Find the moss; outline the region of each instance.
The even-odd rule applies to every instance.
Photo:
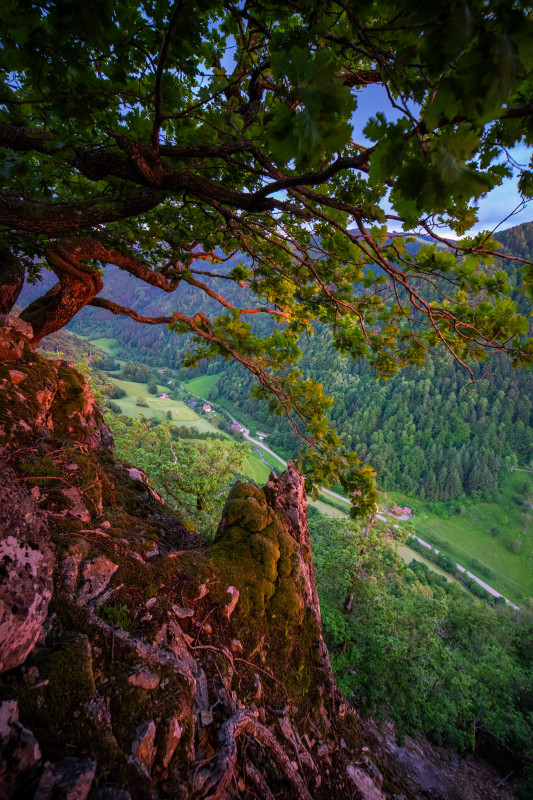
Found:
[[[278,544],[259,534],[253,534],[248,541],[252,557],[261,564],[261,570],[267,581],[274,583],[278,575],[277,564],[280,557],[280,550]]]
[[[217,538],[209,553],[209,559],[225,578],[222,583],[225,589],[231,583],[239,589],[240,595],[237,612],[240,618],[252,616],[270,618],[285,631],[300,625],[302,621],[303,607],[297,586],[299,573],[296,543],[275,511],[267,505],[264,492],[252,484],[241,483],[233,487],[224,511],[224,523],[219,530]]]
[[[280,621],[288,627],[293,627],[296,625],[301,625],[303,618],[303,603],[294,581],[290,578],[284,578],[280,582],[270,604],[269,610],[271,617]]]
[[[95,688],[90,645],[86,636],[77,635],[54,642],[45,649],[35,652],[26,665],[36,666],[40,674],[36,686],[26,684],[21,670],[14,671],[3,685],[1,693],[3,697],[14,696],[18,698],[21,721],[32,730],[40,744],[46,757],[55,759],[64,755],[65,742],[75,745],[83,744],[84,730],[79,720],[83,715],[83,704],[93,695]]]
[[[266,505],[266,498],[263,490],[252,483],[237,482],[233,487],[229,496],[231,498],[253,498],[258,501],[262,505]]]
[[[278,565],[278,572],[281,578],[287,577],[296,572],[298,566],[297,545],[292,536],[288,532],[281,530],[279,536],[280,559]]]

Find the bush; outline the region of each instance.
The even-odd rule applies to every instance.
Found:
[[[456,565],[452,559],[443,553],[439,553],[436,562],[442,569],[451,574],[455,573],[456,569],[457,569]]]
[[[144,397],[137,397],[136,404],[136,406],[146,408],[148,407],[148,403]]]
[[[115,399],[119,399],[126,396],[126,392],[121,388],[118,387],[113,384],[106,384],[103,390],[105,395],[109,398]]]
[[[522,543],[520,539],[514,539],[508,543],[508,548],[511,552],[515,554],[519,554],[522,548]]]
[[[166,413],[166,417],[168,420],[172,420],[172,414],[171,410],[168,410]]]
[[[157,389],[157,385],[154,383],[150,383],[148,386],[148,392],[153,395],[157,395],[158,390]]]
[[[498,526],[494,526],[489,530],[490,535],[494,538],[496,538],[500,536],[501,532],[500,528]]]

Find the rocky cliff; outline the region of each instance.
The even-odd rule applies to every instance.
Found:
[[[236,484],[229,495],[215,541],[207,544],[186,522],[166,509],[138,469],[115,461],[112,439],[85,381],[68,363],[47,361],[30,349],[27,330],[9,318],[3,332],[4,365],[0,364],[0,714],[0,796],[5,798],[100,800],[155,800],[159,798],[318,798],[401,798],[453,796],[450,792],[416,794],[375,738],[365,740],[358,718],[336,688],[322,634],[302,480],[293,466],[262,489],[250,484]]]

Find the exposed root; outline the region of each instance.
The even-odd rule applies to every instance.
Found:
[[[233,776],[238,754],[237,739],[244,734],[248,735],[264,748],[275,763],[291,786],[295,796],[304,800],[313,800],[304,782],[292,765],[288,757],[275,737],[269,729],[257,721],[257,713],[246,709],[238,711],[219,728],[218,737],[220,747],[215,768],[204,785],[202,796],[202,800],[218,800],[224,796]]]
[[[261,800],[275,800],[275,798],[262,774],[250,761],[246,761],[244,765],[244,769],[247,779],[253,784],[254,788]]]

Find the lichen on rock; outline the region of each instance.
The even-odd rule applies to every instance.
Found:
[[[5,462],[8,455],[0,450],[0,457],[4,462],[0,475],[0,673],[22,664],[35,645],[46,617],[53,587],[54,556],[49,544],[49,532],[44,514],[40,512],[31,493],[17,477],[15,472]]]

